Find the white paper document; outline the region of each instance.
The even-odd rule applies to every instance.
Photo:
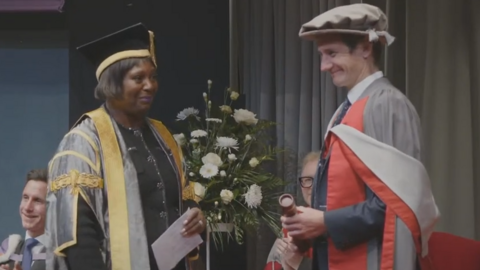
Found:
[[[183,224],[189,215],[191,210],[189,210],[175,221],[152,245],[152,248],[159,270],[171,270],[189,253],[203,242],[202,238],[198,235],[187,237],[182,236],[182,231],[184,226]]]

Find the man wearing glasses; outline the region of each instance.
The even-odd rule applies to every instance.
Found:
[[[291,270],[295,269],[302,270],[310,270],[311,268],[312,248],[305,254],[299,254],[289,249],[290,238],[288,235],[286,229],[283,230],[284,238],[282,239],[277,239],[271,250],[264,270]],[[307,207],[310,207],[313,182],[317,169],[318,164],[320,157],[320,152],[309,152],[304,158],[302,164],[302,169],[300,177],[298,179],[298,184],[300,185],[303,197]]]

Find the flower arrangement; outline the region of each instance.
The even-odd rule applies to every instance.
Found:
[[[208,80],[208,92],[203,93],[205,108],[203,117],[194,107],[185,109],[177,114],[177,121],[184,126],[184,133],[174,134],[174,138],[183,150],[186,170],[186,176],[194,186],[196,198],[202,209],[206,218],[216,246],[222,243],[222,239],[215,229],[222,223],[232,224],[235,232],[235,242],[242,244],[245,230],[256,230],[262,219],[276,234],[280,233],[278,207],[278,197],[285,183],[282,179],[265,170],[263,165],[274,160],[279,150],[271,146],[270,128],[274,126],[274,122],[258,119],[254,113],[245,109],[238,109],[232,110],[232,103],[238,99],[239,93],[228,88],[224,93],[224,103],[219,106],[212,104],[210,97],[212,82]],[[229,96],[230,102],[226,104]]]

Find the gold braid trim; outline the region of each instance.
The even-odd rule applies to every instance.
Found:
[[[72,170],[67,174],[61,175],[51,182],[50,187],[52,192],[56,192],[64,188],[71,187],[71,194],[76,195],[80,193],[80,187],[95,188],[103,189],[104,185],[103,179],[97,176],[90,174],[84,173],[80,173],[76,170]]]
[[[197,197],[194,191],[194,184],[195,183],[191,182],[183,189],[182,194],[183,201],[184,200],[193,200],[197,202],[198,204]]]

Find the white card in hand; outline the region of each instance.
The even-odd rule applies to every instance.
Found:
[[[203,242],[202,238],[198,235],[187,237],[182,236],[183,224],[192,210],[189,210],[175,221],[152,245],[152,248],[159,270],[171,270],[189,253]]]

